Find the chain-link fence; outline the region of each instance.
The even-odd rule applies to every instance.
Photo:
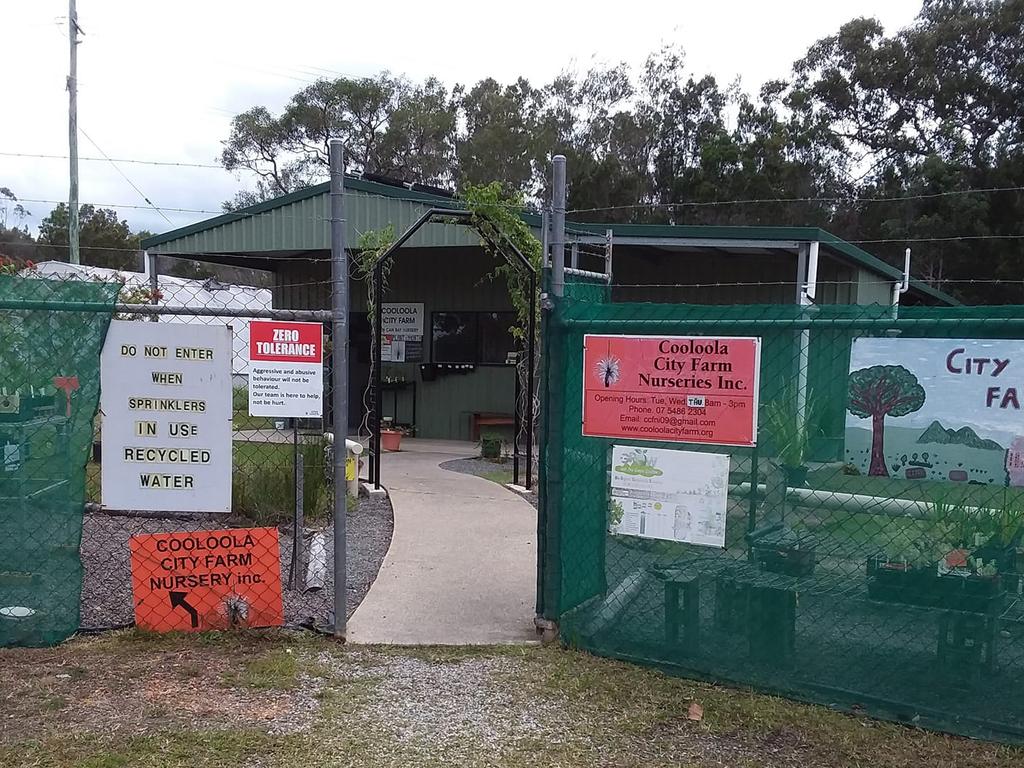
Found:
[[[559,619],[563,641],[599,653],[673,668],[690,674],[946,730],[1016,741],[1024,739],[1024,579],[1024,429],[1018,393],[1024,378],[1024,310],[1018,307],[714,306],[605,303],[607,287],[569,285],[548,324],[548,413],[543,459],[546,548],[541,602],[548,617]]]
[[[310,390],[323,390],[321,415],[303,419],[254,414],[250,405],[250,324],[255,320],[318,320],[328,314],[271,309],[271,288],[222,284],[216,280],[161,279],[159,292],[86,271],[73,275],[3,276],[0,280],[0,561],[0,644],[49,644],[80,630],[106,629],[135,624],[161,629],[298,624],[330,625],[333,621],[332,435],[329,324],[316,323],[316,342],[323,350],[323,382],[306,381]],[[115,397],[120,419],[104,414],[99,398],[101,347],[126,320],[137,331],[145,324],[153,347],[132,349],[150,386],[145,391],[132,382],[120,387],[104,366],[104,399]],[[145,495],[181,492],[192,504],[114,504],[106,484]],[[130,429],[123,441],[104,440],[104,430]],[[219,366],[215,383],[203,365]],[[104,456],[105,443],[124,455]]]

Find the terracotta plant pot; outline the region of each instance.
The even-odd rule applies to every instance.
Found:
[[[403,433],[396,430],[381,430],[380,437],[382,450],[394,452],[400,451],[400,445]]]

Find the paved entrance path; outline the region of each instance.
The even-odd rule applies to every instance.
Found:
[[[490,480],[441,469],[438,464],[451,459],[475,455],[479,448],[469,443],[416,440],[403,442],[403,452],[384,454],[380,481],[388,489],[394,512],[393,540],[375,582],[349,621],[347,637],[351,643],[417,644],[483,644],[524,642],[537,639],[533,624],[536,583],[536,512],[531,504]]]

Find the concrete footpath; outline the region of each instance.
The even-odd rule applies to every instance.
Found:
[[[401,452],[384,454],[380,481],[388,489],[394,512],[394,532],[391,545],[375,582],[349,621],[347,637],[350,643],[411,644],[485,644],[525,642],[538,639],[533,626],[536,579],[536,511],[531,504],[490,480],[442,469],[440,463],[477,454],[478,447],[470,443],[414,440],[403,441]]]

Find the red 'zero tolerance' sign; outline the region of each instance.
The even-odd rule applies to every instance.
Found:
[[[323,387],[323,329],[320,323],[265,321],[252,320],[249,325],[249,414],[255,416],[288,417],[320,417],[322,413]]]
[[[760,354],[760,339],[747,337],[684,337],[589,335],[584,336],[583,435],[656,441],[752,446],[756,443]]]

